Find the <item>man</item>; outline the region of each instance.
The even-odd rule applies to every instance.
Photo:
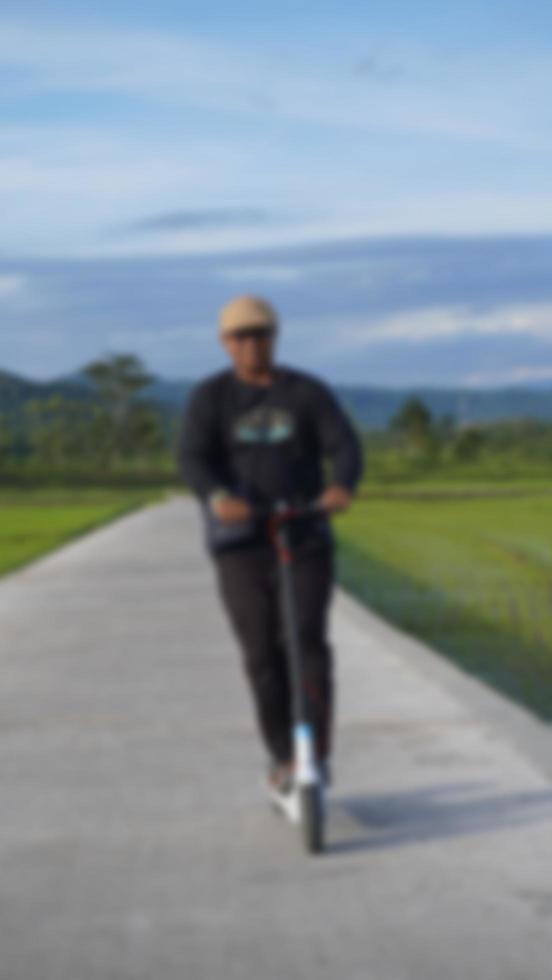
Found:
[[[260,732],[270,757],[268,787],[284,794],[291,788],[293,767],[289,681],[279,613],[276,557],[264,522],[252,514],[251,505],[272,503],[280,498],[296,505],[316,498],[323,509],[321,514],[295,518],[288,525],[293,553],[293,570],[306,693],[314,726],[317,757],[324,777],[328,782],[334,695],[333,651],[325,633],[334,575],[334,540],[328,516],[348,507],[362,472],[362,451],[358,435],[328,386],[314,375],[274,362],[274,347],[279,328],[278,316],[268,301],[248,294],[232,298],[219,312],[219,339],[233,365],[207,377],[193,387],[177,443],[180,474],[198,497],[203,510],[206,546],[214,561],[219,593],[242,651],[244,669],[250,685]],[[332,466],[327,481],[323,473],[327,456]]]

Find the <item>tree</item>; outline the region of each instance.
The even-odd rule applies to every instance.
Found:
[[[445,443],[450,442],[454,436],[456,429],[456,421],[455,416],[451,413],[444,413],[435,421],[434,426],[437,433],[441,441]]]
[[[390,428],[403,432],[409,436],[416,436],[427,433],[430,429],[432,420],[431,413],[429,409],[422,400],[415,396],[411,396],[405,400],[400,408],[390,420]]]
[[[479,454],[485,440],[484,434],[480,428],[472,425],[462,429],[458,434],[453,445],[453,453],[456,458],[463,461],[475,459]]]
[[[389,425],[391,429],[404,435],[409,443],[420,448],[425,448],[430,440],[432,424],[432,418],[430,410],[421,399],[411,396],[405,400],[400,408],[390,420]]]
[[[129,416],[129,443],[133,448],[145,454],[159,452],[165,448],[165,438],[158,412],[146,403],[140,403],[133,406]]]
[[[4,418],[0,416],[0,470],[1,470],[10,456],[13,446],[14,441],[12,432]]]
[[[26,432],[33,456],[42,465],[50,469],[56,469],[79,460],[86,456],[88,446],[89,410],[83,403],[65,399],[61,394],[54,394],[46,398],[38,398],[29,400],[24,407],[26,419]]]
[[[136,393],[154,380],[153,376],[147,373],[140,359],[133,354],[114,354],[105,358],[90,363],[83,368],[84,374],[95,384],[111,423],[112,437],[111,444],[115,454],[123,455],[132,450],[132,422],[133,398]],[[99,430],[105,430],[105,420],[98,419]]]

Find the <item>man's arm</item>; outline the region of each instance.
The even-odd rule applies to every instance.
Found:
[[[338,401],[330,387],[318,379],[313,390],[312,406],[316,429],[322,454],[330,458],[331,464],[328,487],[343,487],[352,495],[362,475],[364,462],[361,440],[348,416]]]
[[[249,518],[250,512],[247,502],[235,496],[231,488],[225,482],[221,457],[220,435],[217,424],[216,406],[214,393],[206,387],[200,384],[191,393],[181,426],[178,442],[178,467],[182,478],[215,516],[225,522],[242,521]]]
[[[179,434],[177,451],[179,472],[183,479],[198,497],[206,501],[225,492],[230,493],[221,476],[219,435],[217,431],[214,399],[212,391],[200,384],[193,389],[186,406]]]

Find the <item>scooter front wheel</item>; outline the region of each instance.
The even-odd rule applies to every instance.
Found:
[[[300,820],[304,846],[311,853],[317,853],[322,851],[324,846],[324,810],[321,783],[318,782],[298,787],[300,812]]]

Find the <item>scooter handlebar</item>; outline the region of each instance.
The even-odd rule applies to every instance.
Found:
[[[286,520],[309,515],[320,514],[326,513],[326,509],[321,505],[318,498],[299,504],[293,504],[285,500],[280,500],[268,505],[264,505],[250,504],[252,512],[255,517],[265,518],[270,517]]]

